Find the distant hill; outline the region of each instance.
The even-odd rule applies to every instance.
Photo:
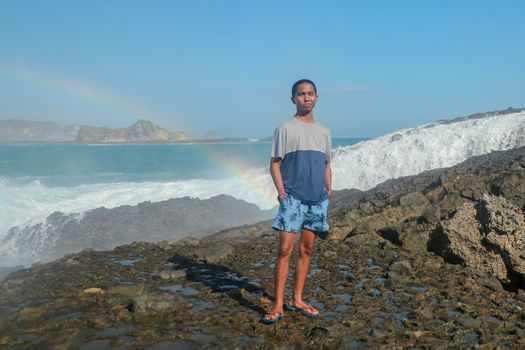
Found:
[[[85,125],[74,125],[66,127],[61,127],[57,124],[52,122],[43,122],[12,119],[0,120],[0,143],[17,142],[61,142],[84,143],[115,143],[138,142],[156,142],[179,141],[183,140],[187,138],[187,134],[183,132],[171,132],[147,120],[140,120],[133,124],[125,128],[119,128],[115,129]]]
[[[0,142],[57,142],[74,141],[80,127],[76,125],[62,128],[58,124],[51,122],[45,122],[31,121],[12,119],[6,119],[4,120],[0,120]]]
[[[163,128],[162,128],[150,121],[141,119],[132,125],[125,128],[112,129],[108,128],[99,128],[91,126],[83,126],[79,128],[78,133],[74,141],[82,143],[100,142],[105,143],[139,142],[166,141],[179,141],[186,138],[186,134],[182,132],[171,132]]]

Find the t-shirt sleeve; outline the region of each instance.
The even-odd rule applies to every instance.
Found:
[[[329,132],[328,130],[326,144],[325,156],[325,160],[327,163],[331,161],[331,154],[332,142],[330,130]]]
[[[274,158],[284,158],[285,152],[284,148],[285,144],[285,133],[283,129],[279,127],[275,130],[272,145],[271,157]]]

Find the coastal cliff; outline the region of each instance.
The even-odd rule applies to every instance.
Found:
[[[523,212],[525,204],[525,147],[472,158],[454,167],[429,171],[413,176],[390,180],[368,191],[347,190],[336,192],[331,202],[330,219],[332,229],[328,239],[317,241],[304,297],[321,310],[322,317],[310,320],[297,313],[287,312],[283,320],[270,327],[256,322],[272,300],[273,269],[277,252],[276,237],[268,221],[221,231],[203,238],[188,238],[175,242],[162,241],[157,243],[136,242],[107,251],[84,250],[55,261],[12,273],[0,285],[0,345],[12,348],[90,349],[245,348],[273,349],[278,346],[305,348],[386,349],[424,348],[429,349],[516,349],[525,347],[525,324],[524,259],[521,255],[525,234]]]

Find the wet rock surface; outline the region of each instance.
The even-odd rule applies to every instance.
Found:
[[[103,252],[84,250],[52,262],[12,273],[0,285],[0,347],[15,349],[228,349],[238,348],[413,349],[519,349],[525,348],[525,293],[518,282],[521,277],[520,237],[525,193],[510,184],[525,173],[523,153],[522,149],[480,157],[456,167],[392,181],[366,192],[348,191],[337,194],[331,212],[333,231],[327,240],[317,240],[305,291],[305,299],[321,310],[321,317],[309,319],[296,312],[287,312],[279,323],[267,327],[257,320],[271,304],[277,239],[268,222],[227,230],[199,239],[155,243],[137,242]],[[468,228],[453,224],[458,217],[468,218],[470,237],[458,239],[457,247],[473,246],[478,257],[499,256],[508,282],[495,270],[477,268],[482,264],[453,263],[427,249],[433,234],[441,226],[443,231],[465,233]],[[293,277],[292,269],[285,295],[290,296]]]
[[[15,272],[1,285],[0,308],[1,345],[14,349],[89,348],[127,349],[212,348],[254,348],[271,349],[282,345],[310,348],[368,348],[372,349],[439,348],[471,348],[479,344],[500,344],[501,348],[519,348],[525,332],[523,313],[525,302],[514,293],[495,287],[472,269],[446,263],[439,257],[431,253],[415,256],[394,245],[358,244],[325,240],[317,243],[305,294],[308,300],[321,310],[322,317],[310,319],[290,311],[277,325],[263,326],[258,319],[271,302],[274,265],[277,248],[275,237],[267,236],[252,242],[233,245],[231,254],[217,263],[195,261],[185,245],[172,245],[168,250],[146,242],[119,247],[109,252],[88,252],[75,254],[37,268]],[[173,281],[162,279],[158,273],[169,269],[186,271],[186,276]],[[291,292],[292,273],[288,284],[287,295]],[[324,252],[337,252],[326,258]]]

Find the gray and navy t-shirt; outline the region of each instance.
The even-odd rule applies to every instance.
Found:
[[[325,189],[325,179],[326,163],[330,161],[331,157],[331,135],[329,129],[317,122],[311,123],[306,123],[294,117],[279,126],[275,132],[273,140],[271,157],[283,159],[280,168],[285,190],[286,192],[291,194],[305,204],[319,204],[327,198],[327,193]]]

